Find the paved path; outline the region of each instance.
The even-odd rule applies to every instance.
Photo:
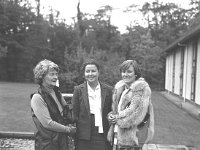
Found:
[[[150,144],[148,145],[146,150],[196,150],[196,149],[192,147],[193,148],[189,147],[188,147],[184,145],[177,145],[163,144]]]
[[[185,150],[187,146],[189,150],[190,149],[200,150],[200,121],[193,117],[187,112],[182,109],[163,96],[158,92],[153,92],[152,97],[152,101],[154,106],[155,118],[155,135],[151,145],[148,145],[149,149],[154,150]]]

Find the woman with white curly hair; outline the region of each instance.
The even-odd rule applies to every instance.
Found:
[[[145,147],[144,144],[147,144],[153,138],[154,132],[154,118],[153,107],[151,101],[151,90],[147,82],[141,76],[140,69],[136,61],[132,60],[125,60],[120,66],[120,71],[122,80],[116,83],[114,90],[113,96],[112,111],[108,115],[108,121],[112,124],[108,133],[107,139],[113,144],[113,149],[126,150],[139,150]]]
[[[39,86],[37,92],[31,95],[31,101],[32,117],[36,127],[37,131],[35,137],[35,150],[67,150],[68,148],[66,135],[73,134],[76,132],[76,127],[66,126],[65,123],[63,116],[63,112],[65,105],[66,107],[66,102],[60,92],[57,86],[55,85],[57,84],[59,68],[58,65],[51,61],[46,59],[41,61],[37,64],[33,70],[35,81]]]

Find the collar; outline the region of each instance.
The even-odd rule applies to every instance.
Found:
[[[86,82],[87,86],[87,89],[90,91],[94,91],[88,83],[89,82]],[[100,89],[100,83],[98,81],[97,87],[96,85],[95,91]]]

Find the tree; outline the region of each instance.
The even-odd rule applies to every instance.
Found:
[[[0,41],[0,58],[3,57],[5,57],[8,51],[7,48],[8,48],[5,41],[1,40],[3,41]]]
[[[160,3],[157,1],[156,1],[151,4],[152,3],[145,3],[140,11],[141,11],[145,18],[147,15],[148,27],[150,29],[152,37],[156,43],[157,41],[159,45],[160,42],[164,42],[165,43],[163,46],[167,45],[176,39],[181,36],[181,34],[187,30],[188,21],[190,16],[188,15],[188,11],[182,8],[179,8],[176,4],[172,3]]]
[[[188,13],[190,18],[189,23],[188,31],[198,26],[199,25],[200,17],[200,1],[198,0],[190,0],[190,8],[188,9]]]
[[[123,35],[123,39],[121,49],[122,55],[125,56],[125,59],[132,59],[137,61],[142,69],[142,74],[145,79],[152,85],[156,84],[162,86],[164,83],[164,73],[162,68],[164,67],[164,62],[162,58],[162,48],[158,46],[152,38],[151,34],[148,28],[145,28],[141,26],[133,26],[132,28],[128,28],[128,33]],[[156,79],[160,78],[159,79],[159,80]]]
[[[131,12],[141,11],[149,26],[143,27],[136,22],[127,27],[128,33],[122,34],[118,31],[117,27],[111,24],[111,19],[113,8],[108,5],[103,6],[98,9],[96,14],[89,14],[81,12],[80,0],[77,5],[77,17],[74,21],[74,25],[67,25],[64,19],[60,18],[59,11],[50,8],[48,15],[44,17],[40,10],[40,0],[35,0],[36,4],[35,8],[26,0],[8,0],[6,1],[0,1],[0,54],[5,53],[4,57],[0,57],[0,80],[21,81],[33,81],[32,69],[40,59],[50,59],[57,63],[61,69],[61,74],[60,78],[62,89],[72,92],[74,86],[83,82],[83,78],[81,68],[82,63],[87,59],[92,57],[96,59],[103,65],[101,79],[106,82],[112,85],[119,79],[119,74],[117,65],[126,59],[133,59],[137,60],[143,69],[143,76],[152,84],[156,83],[159,84],[164,84],[164,55],[162,51],[164,47],[180,36],[188,28],[188,20],[192,21],[190,18],[193,12],[180,8],[172,3],[161,3],[157,0],[152,3],[145,3],[141,9],[137,10],[138,6],[133,4],[125,10]],[[197,23],[198,17],[192,19]]]

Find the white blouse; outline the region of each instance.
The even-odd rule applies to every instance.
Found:
[[[87,82],[88,96],[90,108],[90,113],[95,115],[95,126],[99,127],[98,128],[98,132],[100,133],[103,133],[102,116],[101,105],[101,88],[99,82],[97,86],[94,90],[93,90]]]

